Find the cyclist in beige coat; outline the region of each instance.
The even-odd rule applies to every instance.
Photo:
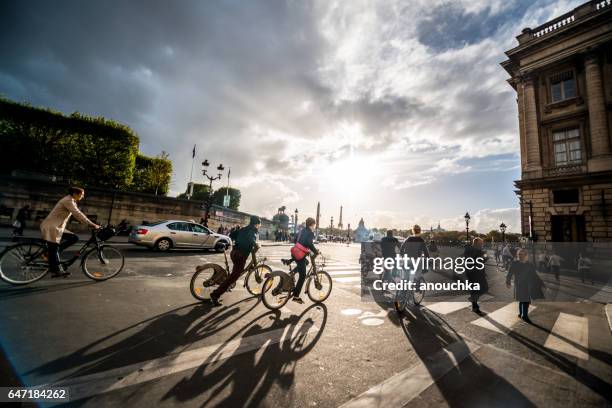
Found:
[[[50,270],[55,276],[64,275],[66,274],[60,263],[60,252],[69,247],[78,241],[78,236],[65,228],[71,216],[73,216],[80,222],[88,225],[94,229],[99,229],[100,226],[91,221],[88,217],[79,210],[76,203],[84,198],[84,190],[77,187],[70,187],[68,195],[59,200],[55,206],[43,221],[40,226],[42,237],[47,242],[48,248],[48,255]]]

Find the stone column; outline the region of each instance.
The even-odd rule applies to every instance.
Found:
[[[518,115],[519,123],[519,131],[520,151],[521,167],[521,171],[525,171],[527,163],[525,133],[525,124],[524,109],[523,105],[524,99],[523,84],[519,81],[515,82],[517,94]]]
[[[523,173],[523,178],[536,178],[542,176],[540,152],[539,127],[535,89],[535,79],[531,76],[523,79],[521,86],[523,87],[523,100],[522,102],[524,114],[524,123],[526,159],[526,167]]]
[[[608,132],[607,117],[601,69],[599,65],[599,60],[597,54],[591,53],[586,56],[585,61],[586,88],[589,119],[591,150],[592,158],[595,159],[592,164],[589,159],[589,170],[604,170],[604,168],[600,168],[603,163],[599,159],[610,154],[610,140]]]

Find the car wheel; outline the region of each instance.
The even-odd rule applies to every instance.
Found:
[[[227,243],[223,241],[220,241],[216,243],[215,247],[215,251],[219,253],[220,253],[224,252],[227,247]]]
[[[161,252],[165,252],[171,249],[172,247],[172,242],[167,238],[162,238],[156,242],[155,247],[156,250]]]

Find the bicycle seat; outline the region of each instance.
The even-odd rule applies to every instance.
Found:
[[[285,265],[290,265],[294,260],[290,258],[291,259],[281,259],[281,262]]]

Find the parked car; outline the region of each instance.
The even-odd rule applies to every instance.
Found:
[[[202,225],[191,222],[179,220],[166,220],[133,227],[128,240],[131,243],[164,252],[174,248],[212,249],[218,252],[223,252],[227,247],[231,246],[231,239],[226,235],[215,233]]]

